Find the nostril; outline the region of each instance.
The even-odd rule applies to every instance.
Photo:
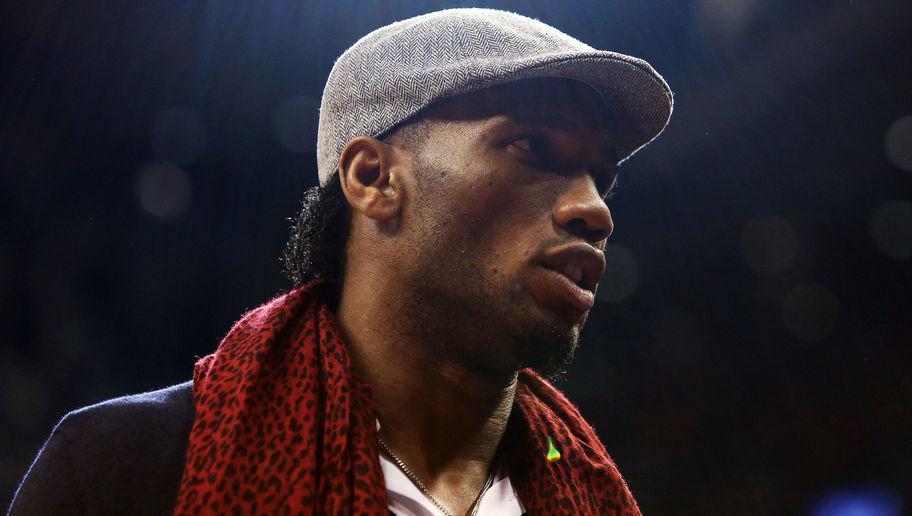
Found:
[[[564,229],[565,229],[571,234],[587,240],[589,239],[589,235],[593,232],[589,230],[589,225],[582,219],[572,219],[564,225]]]
[[[607,239],[609,235],[609,232],[604,230],[595,230],[590,232],[589,233],[588,241],[593,242],[598,242]]]
[[[573,235],[591,242],[597,242],[606,239],[609,235],[608,231],[602,229],[590,230],[589,226],[582,218],[574,218],[565,225],[565,229]]]
[[[589,230],[584,220],[578,218],[574,218],[568,222],[565,226],[566,230],[572,234],[579,237],[584,238],[588,237]]]

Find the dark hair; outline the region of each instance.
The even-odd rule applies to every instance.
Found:
[[[290,237],[282,256],[285,273],[295,287],[319,278],[334,280],[339,288],[344,280],[345,255],[347,242],[350,233],[351,211],[342,190],[340,178],[336,172],[324,187],[317,186],[305,191],[301,210],[291,222]],[[395,142],[399,146],[415,151],[420,148],[427,136],[426,110],[403,122],[378,138],[389,143]]]
[[[334,174],[325,186],[315,186],[304,193],[301,210],[293,219],[287,219],[291,222],[290,237],[283,252],[282,259],[286,275],[296,287],[318,278],[328,278],[341,285],[344,270],[346,246],[350,228],[350,211],[342,189],[338,174]]]

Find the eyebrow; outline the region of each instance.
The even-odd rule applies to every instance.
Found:
[[[546,127],[570,133],[575,131],[575,124],[566,116],[562,112],[545,110],[526,107],[519,107],[507,110],[504,114],[523,124],[539,124]],[[602,159],[612,167],[616,167],[619,161],[620,161],[615,147],[610,145],[600,147],[600,152]]]

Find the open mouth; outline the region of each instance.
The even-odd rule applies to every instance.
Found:
[[[582,284],[583,276],[579,266],[564,266],[560,270],[544,266],[540,270],[544,272],[541,284],[539,297],[547,304],[562,312],[567,312],[575,318],[581,314],[589,311],[594,305],[594,292],[588,289]]]
[[[583,281],[584,275],[582,267],[575,264],[569,263],[559,267],[553,267],[547,265],[543,266],[547,269],[560,273],[581,289],[587,290],[591,292],[593,289],[586,286]]]
[[[578,320],[594,307],[595,299],[594,290],[605,268],[605,260],[602,252],[591,245],[581,242],[576,242],[571,244],[549,249],[537,260],[536,274],[530,285],[537,300],[543,305],[569,319]]]
[[[594,292],[598,282],[605,269],[605,261],[603,253],[588,245],[573,245],[559,250],[545,257],[540,262],[543,267],[559,273],[581,289]]]

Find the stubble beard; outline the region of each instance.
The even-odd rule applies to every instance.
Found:
[[[413,276],[412,295],[405,310],[430,352],[453,361],[470,370],[494,374],[508,374],[527,367],[554,381],[567,371],[577,347],[581,324],[575,325],[538,306],[528,293],[519,278],[506,279],[498,275],[493,278],[462,249],[448,246],[419,254],[419,264]],[[432,242],[423,242],[423,249],[428,250]]]

